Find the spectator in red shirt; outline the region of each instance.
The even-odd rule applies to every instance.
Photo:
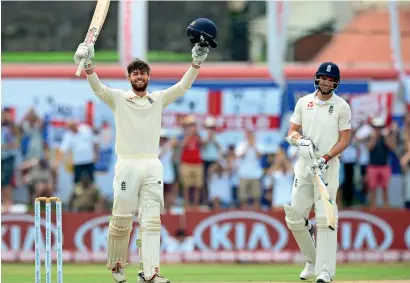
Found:
[[[185,133],[183,139],[181,146],[180,175],[182,180],[183,198],[184,196],[185,205],[189,207],[191,205],[190,198],[189,189],[194,188],[193,199],[193,203],[196,207],[200,204],[201,194],[204,187],[204,170],[201,155],[202,140],[198,132],[196,120],[194,116],[187,116],[184,120]]]

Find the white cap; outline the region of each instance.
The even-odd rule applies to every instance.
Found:
[[[168,136],[168,131],[165,129],[161,129],[160,136],[162,138],[167,138]]]
[[[383,117],[374,117],[376,118],[372,118],[371,122],[374,127],[384,127],[385,125],[385,118]]]
[[[204,126],[208,128],[211,127],[215,127],[216,125],[216,119],[214,117],[210,116],[208,116],[205,120],[204,125],[206,125]]]

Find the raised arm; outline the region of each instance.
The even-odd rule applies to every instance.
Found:
[[[192,64],[180,81],[176,84],[165,90],[163,100],[163,106],[164,108],[176,100],[180,97],[183,96],[186,91],[191,88],[199,72],[200,67],[202,63],[206,58],[209,52],[209,47],[202,47],[197,43],[192,50],[192,57],[193,59]]]
[[[115,102],[113,90],[102,84],[94,70],[95,64],[92,60],[94,56],[94,45],[90,44],[81,43],[78,47],[76,52],[74,56],[74,60],[76,64],[80,63],[81,59],[86,58],[84,65],[84,69],[85,69],[88,81],[94,93],[101,99],[108,104],[111,108],[115,108]]]

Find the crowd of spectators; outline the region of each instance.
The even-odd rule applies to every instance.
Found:
[[[187,116],[183,119],[181,135],[176,136],[172,135],[164,129],[161,133],[159,157],[164,167],[164,189],[165,209],[236,209],[240,208],[272,210],[281,209],[283,204],[290,204],[293,179],[293,165],[298,157],[298,149],[285,143],[281,144],[275,152],[264,153],[264,145],[259,142],[254,132],[244,129],[244,139],[223,148],[214,117],[208,117],[204,123],[204,131],[201,130],[194,116]],[[15,123],[10,109],[4,107],[2,114],[2,211],[8,211],[15,203],[17,188],[23,188],[29,192],[29,199],[25,205],[31,205],[36,196],[50,196],[55,193],[59,178],[57,169],[64,161],[66,153],[71,152],[73,182],[69,201],[64,207],[74,212],[91,211],[109,211],[112,200],[105,198],[95,182],[95,164],[100,146],[97,137],[101,134],[101,129],[94,129],[87,125],[67,121],[66,130],[57,154],[51,154],[43,133],[43,122],[33,109],[29,110],[20,123]],[[401,128],[395,121],[386,126],[385,119],[376,118],[364,123],[353,129],[351,143],[340,157],[341,162],[340,187],[337,200],[340,207],[351,207],[355,206],[375,208],[380,207],[386,208],[390,206],[388,190],[390,189],[392,171],[397,171],[402,178],[402,188],[396,191],[403,196],[403,207],[410,208],[410,115],[407,115]],[[376,194],[379,189],[381,193],[381,204],[377,202]],[[21,162],[16,162],[16,155],[21,156]]]

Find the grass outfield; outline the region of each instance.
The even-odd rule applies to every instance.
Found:
[[[272,265],[260,264],[186,264],[182,265],[176,264],[170,264],[161,266],[161,273],[174,282],[243,282],[298,282],[298,276],[303,266],[299,265],[284,265],[276,264]],[[410,282],[410,263],[399,263],[397,264],[349,264],[339,265],[337,271],[337,275],[334,282],[353,281],[370,281],[387,282],[393,280],[407,281]],[[103,264],[65,264],[63,267],[63,279],[64,283],[77,283],[81,282],[92,283],[112,283],[112,276]],[[34,264],[14,264],[2,263],[2,278],[1,282],[10,283],[32,283],[34,280]],[[128,282],[136,282],[137,271],[134,265],[127,266]],[[53,282],[55,282],[56,274],[55,264],[53,267]],[[44,263],[43,265],[42,283],[44,281]]]
[[[1,58],[2,63],[68,63],[66,62],[73,63],[73,58],[74,52],[70,51],[65,52],[2,52]],[[179,53],[164,51],[149,51],[148,58],[150,62],[188,62],[192,60],[190,53]],[[117,51],[98,51],[94,57],[96,61],[109,63],[110,62],[115,63],[119,61],[119,57]]]

